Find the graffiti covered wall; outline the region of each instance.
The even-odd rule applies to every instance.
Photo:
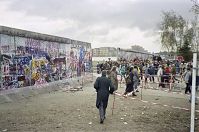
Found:
[[[77,76],[81,76],[85,72],[91,72],[91,64],[92,60],[91,51],[91,45],[87,46],[84,42],[76,41],[71,40],[69,44],[42,40],[24,37],[14,36],[4,34],[0,34],[0,80],[1,84],[0,90],[4,90],[7,89],[24,87],[33,85],[37,85],[59,80],[70,78]]]

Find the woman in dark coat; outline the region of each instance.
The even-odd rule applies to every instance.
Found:
[[[132,72],[133,68],[132,66],[129,70],[128,72],[127,70],[126,84],[126,89],[124,94],[122,95],[125,96],[129,93],[133,91],[134,91],[134,89],[133,84],[134,86],[133,80],[133,76],[134,76]],[[127,80],[128,80],[127,77],[129,76],[130,81],[128,83]],[[131,94],[134,96],[136,96],[134,92]]]
[[[97,78],[95,83],[94,86],[95,90],[96,88],[97,95],[96,106],[99,110],[100,116],[100,123],[104,123],[103,122],[105,118],[106,110],[108,103],[109,94],[113,94],[114,88],[114,87],[111,82],[111,80],[106,77],[106,71],[102,71],[102,76]]]

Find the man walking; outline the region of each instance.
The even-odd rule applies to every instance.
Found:
[[[192,80],[190,79],[192,74],[190,68],[187,68],[187,70],[184,74],[184,78],[186,85],[185,93],[186,95],[188,91],[191,95],[191,86]]]
[[[94,87],[95,88],[97,93],[96,106],[99,110],[100,118],[100,122],[102,125],[105,118],[106,110],[108,103],[109,94],[113,94],[114,88],[114,87],[111,82],[111,80],[106,77],[106,71],[102,71],[102,76],[97,78],[95,82]]]

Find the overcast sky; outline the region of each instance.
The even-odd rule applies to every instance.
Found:
[[[83,41],[91,42],[93,48],[98,47],[110,46],[113,47],[130,48],[131,45],[138,45],[142,46],[147,50],[154,52],[161,50],[161,45],[159,42],[159,37],[156,32],[157,30],[158,24],[161,20],[161,12],[173,10],[180,14],[187,19],[192,19],[192,13],[190,10],[192,5],[191,0],[0,0],[0,25],[23,29],[42,33],[60,36]]]

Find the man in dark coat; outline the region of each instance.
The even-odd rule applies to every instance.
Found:
[[[114,87],[111,82],[111,80],[109,80],[106,76],[106,71],[102,71],[102,76],[97,78],[95,83],[94,86],[95,90],[96,88],[97,95],[96,106],[99,110],[100,118],[100,123],[102,124],[105,118],[106,110],[108,103],[109,94],[113,94],[114,88]]]

